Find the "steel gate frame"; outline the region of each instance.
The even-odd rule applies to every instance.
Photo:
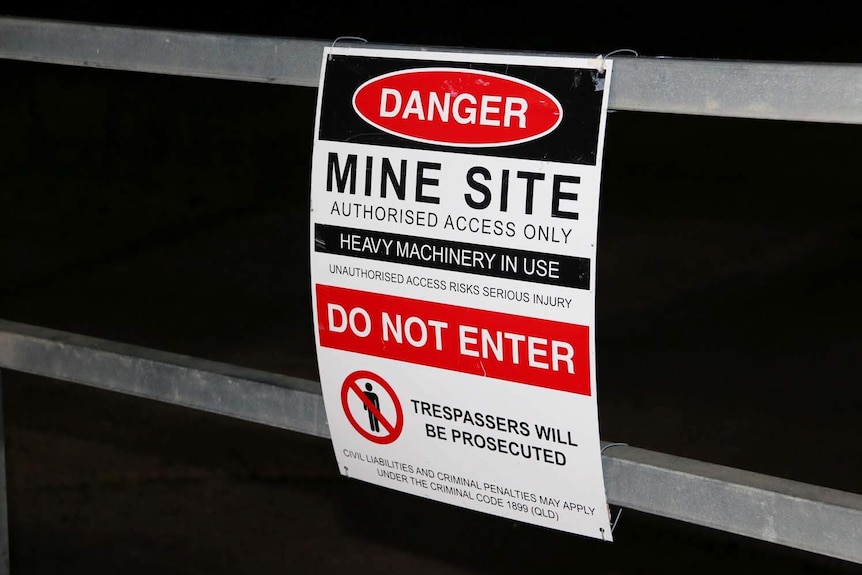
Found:
[[[862,564],[862,494],[851,493],[617,444],[602,456],[608,499],[612,504]],[[0,320],[0,368],[40,375],[237,418],[324,438],[329,436],[319,383],[55,330]],[[318,87],[322,50],[330,41],[186,32],[20,18],[0,17],[0,58],[87,67],[311,87]],[[794,121],[862,124],[862,65],[786,63],[619,57],[614,62],[614,83],[608,108],[615,110]],[[9,570],[4,445],[2,434],[2,390],[0,386],[0,575]]]

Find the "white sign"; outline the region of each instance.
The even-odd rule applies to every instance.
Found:
[[[596,397],[594,338],[595,262],[601,162],[611,65],[609,61],[548,57],[333,48],[325,51],[318,104],[312,167],[311,264],[318,360],[329,426],[340,469],[347,476],[470,509],[611,541],[601,462]]]

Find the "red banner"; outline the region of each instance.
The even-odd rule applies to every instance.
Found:
[[[590,395],[589,327],[585,326],[444,304],[317,284],[316,289],[320,346],[336,349],[580,394]]]

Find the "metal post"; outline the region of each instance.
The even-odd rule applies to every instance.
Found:
[[[0,370],[0,575],[9,575],[10,571],[8,529],[8,522],[6,488],[5,443],[4,413],[3,400],[2,375],[2,370]]]

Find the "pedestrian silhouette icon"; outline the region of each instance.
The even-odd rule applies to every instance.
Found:
[[[380,404],[378,395],[372,391],[373,387],[368,381],[365,385],[365,391],[362,392],[368,399],[374,407],[379,412],[380,408]],[[368,404],[363,403],[364,410],[368,412],[369,424],[370,431],[379,432],[380,430],[380,423],[374,411],[370,410]]]
[[[375,373],[365,370],[359,370],[353,372],[345,378],[341,390],[341,404],[348,422],[363,438],[380,445],[392,444],[400,435],[404,425],[404,417],[401,404],[392,387],[385,379]]]

